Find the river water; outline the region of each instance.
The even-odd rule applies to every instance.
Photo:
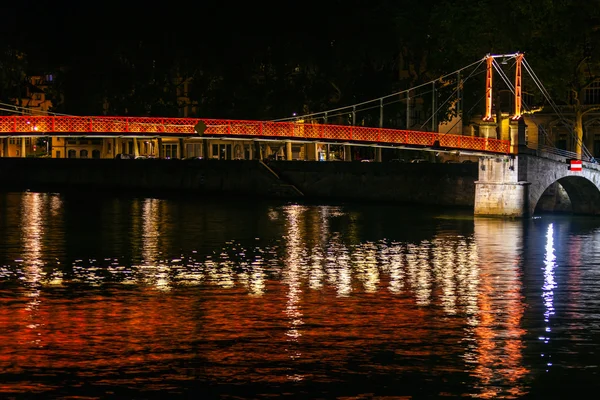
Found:
[[[474,218],[471,210],[437,210],[393,205],[337,204],[309,204],[187,197],[144,198],[121,194],[0,192],[0,398],[248,398],[393,399],[416,398],[581,398],[585,392],[600,390],[600,219],[545,215],[524,221]]]

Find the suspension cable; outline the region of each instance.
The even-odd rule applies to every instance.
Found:
[[[434,112],[437,114],[437,113],[458,91],[458,87],[454,89],[454,90],[447,98]],[[479,63],[464,80],[464,82],[467,82],[475,73],[481,64],[483,63],[484,59],[482,59]],[[423,129],[426,124],[432,119],[434,114],[432,112],[432,115],[421,125],[421,129]],[[453,128],[458,122],[462,120],[462,116],[459,116],[459,121],[458,121],[451,127]],[[458,82],[458,85],[461,85],[461,82]],[[469,111],[470,114],[470,112],[473,108],[472,107]],[[470,65],[474,65],[476,63],[474,63]]]
[[[530,75],[534,81],[534,82],[540,90],[552,108],[555,114],[559,115],[559,120],[567,130],[572,138],[577,144],[581,146],[582,154],[586,156],[591,162],[596,162],[596,161],[591,152],[587,148],[583,142],[583,140],[576,136],[573,131],[572,126],[566,123],[566,119],[564,115],[552,99],[549,93],[525,59],[523,59],[523,64],[526,70]]]
[[[358,107],[362,105],[368,104],[377,101],[411,92],[422,87],[424,87],[438,80],[440,80],[458,73],[476,64],[480,64],[485,61],[485,57],[484,59],[479,60],[457,70],[453,72],[442,76],[430,81],[405,90],[400,91],[384,96],[376,98],[362,102],[353,104],[346,106],[313,113],[283,118],[272,120],[272,122],[277,122],[294,120],[299,119],[304,119],[321,115],[329,114],[330,112],[334,112]]]

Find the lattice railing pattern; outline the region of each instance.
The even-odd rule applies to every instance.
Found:
[[[438,144],[441,148],[473,150],[509,154],[510,150],[510,141],[477,137],[416,131],[340,125],[309,124],[290,122],[274,122],[208,119],[200,119],[208,126],[204,134],[208,136],[223,136],[258,137],[340,141],[421,146],[431,147]],[[17,135],[38,135],[58,133],[70,133],[75,136],[82,133],[91,134],[121,133],[125,135],[169,136],[195,135],[194,126],[201,120],[193,118],[118,117],[27,116],[0,116],[0,133],[11,133]]]

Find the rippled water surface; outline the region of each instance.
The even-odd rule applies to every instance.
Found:
[[[309,204],[179,198],[146,198],[109,194],[0,193],[0,398],[268,398],[455,398],[581,398],[600,389],[600,219],[546,216],[525,221],[472,218],[472,211],[428,210],[389,205]]]

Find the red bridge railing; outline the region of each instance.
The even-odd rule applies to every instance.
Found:
[[[125,135],[160,136],[196,136],[195,126],[201,119],[207,126],[204,135],[217,137],[221,136],[256,137],[308,140],[331,140],[364,143],[373,143],[397,145],[409,145],[431,147],[438,144],[442,148],[472,150],[506,154],[510,153],[510,143],[506,140],[408,130],[402,130],[356,126],[317,124],[309,124],[294,122],[276,122],[183,118],[127,117],[108,117],[102,116],[92,117],[56,116],[0,116],[0,133],[19,135],[67,134],[71,133],[75,136],[82,133],[93,134],[121,133]]]

